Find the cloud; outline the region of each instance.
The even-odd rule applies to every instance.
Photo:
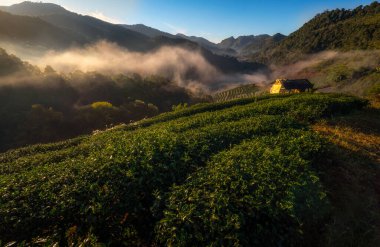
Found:
[[[115,18],[106,16],[105,14],[99,11],[95,11],[88,14],[88,15],[104,21],[107,22],[115,24],[119,24],[123,22]]]
[[[115,74],[122,73],[126,74],[137,73],[144,76],[157,75],[170,79],[179,86],[184,87],[194,92],[210,92],[233,85],[252,83],[259,83],[266,80],[265,76],[260,75],[234,74],[224,74],[209,63],[202,55],[199,51],[190,50],[178,47],[163,47],[150,53],[132,52],[113,43],[102,41],[95,44],[82,48],[74,48],[61,52],[51,51],[42,56],[38,56],[28,61],[43,69],[45,66],[50,65],[56,70],[63,73],[69,73],[78,70],[86,72],[96,71],[107,74]]]

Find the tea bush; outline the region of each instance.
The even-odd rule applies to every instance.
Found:
[[[308,122],[362,108],[367,101],[345,95],[301,94],[295,95],[265,96],[222,103],[197,105],[132,124],[54,144],[32,146],[0,154],[0,239],[3,243],[16,242],[70,245],[78,245],[86,241],[103,243],[109,245],[189,245],[195,243],[202,245],[249,245],[262,244],[268,235],[269,240],[280,245],[299,243],[320,230],[320,225],[328,211],[328,201],[318,179],[318,169],[313,166],[315,159],[323,155],[325,143],[308,129]]]

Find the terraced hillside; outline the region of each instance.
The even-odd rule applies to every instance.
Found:
[[[241,98],[248,98],[255,97],[258,93],[260,89],[259,88],[259,87],[254,84],[246,84],[248,85],[243,85],[235,88],[219,92],[213,95],[213,98],[214,102],[221,102],[228,101]]]
[[[348,226],[343,222],[336,226],[337,219],[350,216],[344,211],[339,211],[339,204],[334,199],[336,195],[331,183],[329,156],[333,144],[312,130],[309,123],[359,110],[366,106],[367,101],[348,96],[331,94],[302,94],[283,96],[265,96],[211,104],[202,104],[141,121],[132,125],[127,125],[60,143],[33,146],[0,154],[0,238],[3,244],[14,241],[28,243],[92,246],[96,243],[119,246],[188,246],[192,245],[211,246],[342,246],[348,238],[336,242],[336,233],[345,232]],[[374,220],[349,233],[356,239],[365,239],[362,246],[370,246],[375,240],[378,220],[370,207],[366,212]],[[378,199],[371,194],[373,203]]]

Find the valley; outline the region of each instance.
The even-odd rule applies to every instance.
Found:
[[[315,15],[291,32],[263,34],[248,33],[214,40],[203,30],[217,20],[185,18],[199,2],[195,1],[177,13],[171,9],[179,3],[168,5],[160,0],[160,8],[144,5],[150,0],[102,3],[90,3],[120,13],[134,19],[137,6],[144,6],[144,18],[161,16],[163,22],[152,22],[165,30],[144,24],[116,23],[98,11],[96,16],[82,10],[90,4],[59,0],[66,5],[43,2],[20,2],[0,7],[0,196],[0,246],[303,246],[320,247],[341,246],[374,247],[380,244],[380,3],[374,2],[348,9],[330,9]],[[193,33],[165,21],[160,12],[171,11],[171,18],[180,13],[180,20],[197,23],[198,33]],[[244,26],[233,25],[235,19],[225,20],[220,9],[213,7],[211,13],[224,20],[215,30],[220,32],[232,26],[236,31]],[[235,5],[259,14],[251,3],[238,1],[218,5],[230,10]],[[211,7],[204,3],[201,13]],[[247,14],[241,9],[236,18]],[[257,4],[264,9],[269,2]]]

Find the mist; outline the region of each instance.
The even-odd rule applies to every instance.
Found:
[[[295,76],[305,69],[311,67],[315,66],[319,64],[324,61],[338,58],[338,57],[342,56],[342,54],[336,51],[325,51],[320,53],[312,54],[307,56],[301,60],[295,63],[282,66],[272,65],[270,66],[272,71],[271,75],[271,79],[280,78],[290,78]]]
[[[255,84],[264,90],[268,88],[273,81],[278,78],[292,78],[309,77],[310,75],[302,72],[326,61],[349,61],[351,67],[375,66],[380,62],[376,58],[378,51],[356,51],[348,52],[326,51],[306,56],[301,60],[295,63],[282,66],[270,65],[270,73],[237,74],[228,74],[220,71],[208,62],[198,50],[191,50],[179,47],[164,47],[148,53],[132,52],[113,43],[101,41],[84,47],[76,47],[62,51],[45,51],[30,49],[14,44],[1,44],[4,48],[43,70],[46,66],[50,66],[59,73],[65,74],[77,71],[90,72],[97,72],[109,75],[122,74],[131,74],[135,73],[145,76],[155,75],[164,77],[169,79],[176,85],[187,89],[194,93],[203,93],[210,94],[236,87],[243,84]],[[0,79],[0,83],[16,84],[22,82],[27,82],[28,78],[9,77]]]
[[[226,74],[220,71],[213,66],[204,58],[200,52],[178,47],[164,47],[149,53],[132,52],[113,43],[102,41],[95,44],[80,48],[74,48],[63,51],[47,51],[43,55],[23,57],[22,54],[16,54],[29,62],[43,69],[47,66],[51,66],[56,71],[62,73],[69,73],[79,70],[85,72],[92,72],[94,71],[106,74],[127,74],[136,73],[144,76],[157,75],[170,79],[180,87],[184,87],[193,92],[200,92],[211,93],[214,91],[221,90],[242,84],[253,83],[260,84],[269,79],[264,75],[259,73],[253,74]]]

